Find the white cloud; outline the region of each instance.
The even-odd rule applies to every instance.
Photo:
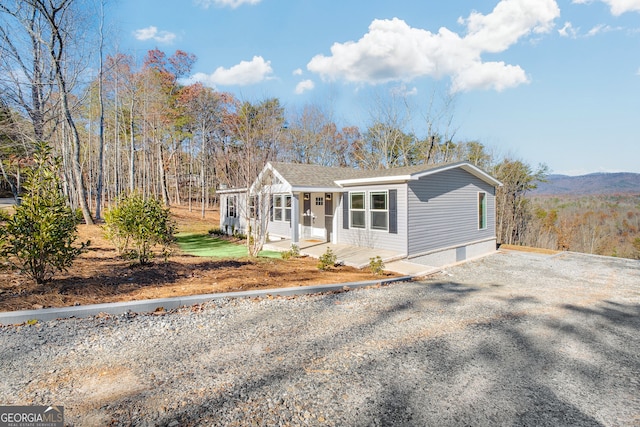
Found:
[[[437,78],[449,75],[453,80],[452,90],[492,89],[501,90],[527,82],[528,78],[519,66],[507,65],[502,62],[482,62],[481,55],[486,52],[498,53],[506,50],[521,38],[532,33],[545,33],[550,31],[560,12],[555,0],[502,0],[487,16],[474,11],[467,19],[460,18],[459,23],[467,26],[467,33],[464,37],[444,27],[439,29],[438,33],[411,27],[402,20],[396,18],[389,20],[375,20],[370,24],[368,32],[358,42],[333,43],[330,56],[317,55],[306,65],[310,71],[320,74],[323,79],[375,84],[397,81],[406,82],[418,77],[429,76]]]
[[[564,26],[560,29],[559,28],[558,33],[563,37],[565,37],[576,38],[578,33],[578,30],[574,29],[571,22],[565,22]]]
[[[294,70],[292,74],[295,76],[299,76],[303,74],[303,70],[300,68],[298,68]]]
[[[254,5],[260,3],[262,0],[195,0],[195,3],[205,8],[208,8],[212,5],[223,7],[230,7],[234,9],[244,4]]]
[[[303,80],[296,85],[295,92],[297,94],[301,94],[305,92],[306,91],[314,89],[315,85],[313,81],[311,80]]]
[[[133,33],[134,37],[138,40],[144,41],[152,39],[153,40],[160,43],[170,43],[176,38],[176,34],[166,31],[159,31],[157,27],[153,26],[149,26],[149,27],[141,29],[135,30]]]
[[[261,56],[254,56],[251,61],[242,61],[238,64],[227,69],[223,67],[218,67],[212,74],[200,73],[196,73],[188,79],[188,82],[201,82],[209,86],[214,86],[218,85],[229,86],[233,85],[244,86],[259,83],[263,81],[268,80],[273,72],[269,61],[265,61]]]
[[[401,96],[401,97],[408,96],[414,96],[418,94],[418,90],[415,86],[410,89],[409,90],[405,84],[402,84],[398,86],[391,89],[391,93],[394,95]]]

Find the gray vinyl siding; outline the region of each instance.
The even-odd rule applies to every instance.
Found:
[[[408,240],[408,252],[409,256],[423,253],[443,248],[453,247],[467,243],[495,237],[495,191],[494,187],[460,168],[457,168],[426,176],[418,180],[408,182],[408,226],[411,230]],[[487,228],[482,230],[478,230],[478,193],[482,191],[487,193],[486,207],[487,211]]]
[[[407,254],[407,189],[406,184],[387,184],[383,185],[350,187],[342,189],[345,192],[363,192],[367,193],[367,203],[369,203],[369,192],[374,191],[387,191],[391,189],[397,189],[397,233],[391,233],[387,231],[364,229],[343,229],[343,218],[344,217],[343,206],[344,201],[342,195],[345,193],[340,193],[340,204],[336,210],[337,219],[334,219],[338,225],[337,230],[337,243],[365,247],[382,249],[395,251],[401,254]],[[369,226],[370,218],[370,214],[367,209],[367,226]]]

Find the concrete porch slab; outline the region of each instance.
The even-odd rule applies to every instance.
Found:
[[[405,255],[394,251],[360,247],[351,245],[339,244],[334,244],[309,240],[305,240],[300,242],[299,246],[301,254],[316,258],[320,258],[326,251],[328,247],[336,254],[338,261],[350,266],[358,268],[364,268],[368,266],[371,258],[380,256],[385,264],[385,270],[414,277],[424,276],[439,271],[439,268],[414,263],[404,260]],[[287,239],[266,244],[265,249],[280,251],[288,251],[291,247],[291,241]]]

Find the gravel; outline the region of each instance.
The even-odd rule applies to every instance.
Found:
[[[356,426],[451,425],[619,426],[640,425],[640,262],[568,253],[553,256],[516,252],[504,252],[451,268],[422,281],[333,293],[291,297],[223,300],[168,312],[71,319],[0,328],[0,404],[64,405],[67,425],[205,426],[300,425]]]

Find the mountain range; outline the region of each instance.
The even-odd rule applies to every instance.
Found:
[[[538,182],[538,188],[530,192],[531,195],[587,195],[630,194],[640,194],[640,173],[631,173],[623,172],[621,173],[595,173],[578,176],[573,176],[553,174],[546,176],[546,182]]]

